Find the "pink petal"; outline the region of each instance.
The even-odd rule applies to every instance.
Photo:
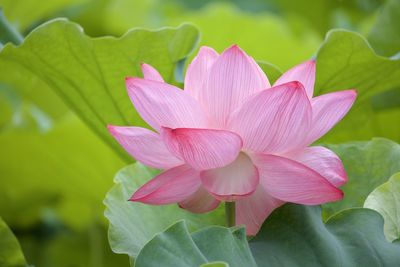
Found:
[[[207,112],[214,121],[212,126],[222,128],[226,125],[228,116],[233,110],[241,105],[248,97],[261,90],[270,87],[264,74],[261,74],[259,69],[253,59],[246,55],[238,46],[234,45],[223,52],[218,58],[212,66],[204,87],[200,94],[200,100]]]
[[[211,67],[218,57],[218,53],[213,49],[209,47],[204,46],[200,48],[199,52],[188,67],[185,78],[184,87],[185,85],[185,91],[195,98],[198,99],[200,91],[204,89],[204,83],[208,76],[209,71]]]
[[[317,172],[337,187],[341,186],[347,182],[347,176],[342,163],[338,156],[330,150],[324,147],[319,146],[309,147],[298,151],[296,151],[284,156],[301,163]]]
[[[311,130],[309,134],[307,139],[309,144],[313,143],[313,142],[321,137],[326,133],[347,114],[356,99],[357,93],[355,90],[347,90],[345,91],[340,91],[322,95],[312,99],[312,109],[313,117],[312,121]]]
[[[143,63],[142,62],[141,67],[143,73],[144,79],[149,80],[157,81],[160,82],[164,82],[163,78],[162,77],[158,71],[150,65],[146,64],[147,63]]]
[[[198,190],[192,195],[188,198],[181,202],[179,202],[179,206],[194,213],[205,213],[209,212],[213,210],[219,206],[220,201],[214,198],[204,187],[200,186]]]
[[[130,201],[142,202],[148,204],[159,205],[175,203],[185,200],[198,190],[201,185],[199,177],[199,173],[187,165],[183,165],[169,169],[152,179],[136,191],[131,198]]]
[[[200,104],[193,98],[178,88],[174,86],[164,83],[137,78],[126,78],[126,84],[130,98],[136,109],[143,119],[158,132],[162,126],[160,125],[174,128],[179,127],[206,127],[207,121],[204,112]]]
[[[159,135],[147,129],[138,127],[122,127],[109,125],[108,130],[124,149],[133,157],[145,165],[151,167],[159,169],[166,169],[183,164],[183,162],[171,154],[164,144]]]
[[[195,169],[200,170],[210,169],[224,166],[234,161],[237,157],[242,146],[241,138],[236,134],[232,132],[221,130],[184,128],[170,129],[172,128],[163,127],[161,131],[161,136],[168,149],[176,156],[184,161]]]
[[[311,105],[302,85],[298,82],[292,82],[264,90],[252,97],[247,101],[237,110],[232,115],[229,122],[228,128],[241,136],[244,142],[243,147],[247,150],[270,153],[279,153],[295,149],[299,147],[304,147],[305,138],[308,133],[311,121],[312,112]]]
[[[251,160],[246,154],[240,153],[237,159],[229,165],[224,167],[208,170],[201,172],[201,180],[204,187],[218,199],[228,201],[239,199],[254,192],[259,182],[258,172]]]
[[[236,201],[236,225],[245,225],[247,235],[255,236],[258,232],[266,218],[271,214],[273,210],[284,204],[284,202],[273,197],[266,192],[260,184],[254,193],[247,197],[243,199]]]
[[[311,99],[313,95],[315,79],[315,60],[309,60],[292,68],[287,71],[275,82],[274,86],[275,86],[289,82],[294,81],[299,81],[304,87],[306,91],[309,98]]]
[[[273,155],[263,154],[259,154],[257,155],[252,155],[252,159],[258,170],[260,175],[260,182],[268,193],[274,197],[284,201],[308,205],[316,205],[339,200],[343,198],[343,193],[317,172],[306,166],[290,159]]]

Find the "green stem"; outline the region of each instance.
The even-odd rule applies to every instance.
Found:
[[[225,214],[227,226],[230,227],[235,226],[235,202],[225,202]]]
[[[17,45],[21,44],[23,40],[23,36],[16,30],[14,28],[7,20],[3,13],[3,12],[0,8],[0,42],[4,44],[8,42],[10,42],[16,45]]]

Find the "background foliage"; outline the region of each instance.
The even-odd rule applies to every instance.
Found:
[[[400,46],[400,5],[398,0],[334,1],[286,0],[220,1],[172,0],[83,0],[24,1],[0,0],[0,6],[5,17],[25,40],[21,43],[9,44],[0,30],[0,169],[0,215],[3,219],[0,224],[0,231],[6,238],[0,237],[0,266],[4,258],[10,266],[29,264],[37,266],[128,266],[128,258],[111,252],[107,239],[107,223],[103,215],[103,199],[106,193],[106,215],[110,222],[110,240],[113,251],[130,255],[132,263],[142,245],[157,232],[164,230],[178,219],[187,218],[186,225],[179,223],[166,231],[180,231],[186,241],[197,240],[196,245],[208,257],[197,262],[206,266],[227,266],[222,262],[235,263],[234,255],[213,256],[201,248],[201,232],[191,233],[206,225],[224,223],[220,211],[201,217],[192,216],[175,207],[161,208],[130,205],[125,201],[131,191],[149,177],[152,172],[139,165],[131,165],[114,174],[132,161],[115,143],[104,129],[107,123],[146,126],[133,109],[126,95],[123,81],[124,77],[141,75],[139,65],[142,61],[154,65],[168,81],[180,86],[187,59],[191,59],[200,45],[209,45],[220,51],[233,43],[238,44],[260,62],[271,79],[291,66],[313,57],[317,59],[316,95],[352,87],[358,89],[359,97],[350,114],[321,141],[335,151],[343,159],[350,181],[344,188],[346,196],[344,201],[322,207],[323,218],[327,221],[325,225],[320,221],[319,208],[284,206],[267,221],[262,233],[283,222],[285,212],[301,213],[309,224],[319,223],[321,231],[335,231],[335,224],[343,223],[346,230],[357,212],[371,219],[371,224],[363,228],[382,226],[378,213],[361,209],[350,210],[328,219],[333,214],[346,208],[363,206],[374,209],[384,216],[386,237],[390,242],[399,238],[400,221],[390,216],[395,212],[400,213],[385,192],[398,196],[398,179],[392,175],[400,170],[400,63],[398,54]],[[216,232],[228,242],[237,241],[249,267],[261,261],[255,250],[280,243],[284,235],[264,240],[262,236],[246,247],[241,231],[217,227],[204,230]],[[384,246],[389,261],[392,246],[383,242],[383,233],[371,237],[371,241]],[[13,252],[3,252],[2,240],[12,242]],[[135,236],[122,242],[126,230]],[[278,247],[277,255],[286,252],[284,247]],[[129,181],[130,172],[135,173],[135,181]],[[144,27],[151,30],[129,30],[138,27]],[[329,248],[331,244],[327,243],[320,249]],[[150,245],[158,246],[155,238]],[[137,262],[146,257],[145,251]],[[9,229],[17,236],[19,245]],[[270,254],[264,254],[271,263]],[[150,225],[145,225],[147,221],[155,221]],[[346,247],[348,240],[341,240]],[[160,30],[164,26],[175,27]],[[348,259],[354,259],[356,251]]]

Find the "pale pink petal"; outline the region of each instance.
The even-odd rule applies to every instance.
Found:
[[[343,166],[342,162],[336,154],[330,150],[324,147],[319,146],[309,147],[304,149],[297,151],[292,152],[284,156],[301,163],[312,169],[320,174],[328,180],[337,187],[341,186],[347,182],[347,176]]]
[[[194,170],[189,165],[180,165],[182,166],[175,167],[168,170],[155,177],[137,190],[130,199],[130,201],[141,202],[143,203],[156,205],[169,204],[183,201],[196,192],[201,185],[200,181],[199,172]]]
[[[195,192],[195,193],[188,198],[181,202],[179,202],[179,206],[194,213],[205,213],[213,210],[219,206],[220,201],[215,198],[202,186]]]
[[[284,201],[308,205],[316,205],[339,200],[343,198],[343,194],[341,190],[337,188],[326,179],[318,173],[310,168],[300,163],[290,159],[273,155],[260,154],[256,155],[252,155],[252,159],[259,172],[260,178],[260,182],[268,193],[274,197]]]
[[[189,65],[185,76],[185,80],[184,85],[185,91],[189,93],[192,96],[197,99],[201,90],[203,90],[205,81],[207,79],[209,71],[211,67],[218,57],[218,53],[213,49],[209,47],[204,46],[200,48],[200,49],[197,55]]]
[[[347,114],[356,99],[357,93],[355,90],[345,90],[322,95],[312,99],[312,109],[313,117],[312,121],[311,130],[307,138],[309,145],[321,137],[326,133]]]
[[[273,197],[266,192],[260,184],[254,193],[247,197],[243,199],[236,201],[236,225],[246,225],[246,234],[251,236],[255,236],[258,232],[266,218],[271,214],[273,210],[284,204],[284,202]]]
[[[141,67],[143,73],[144,79],[156,81],[160,82],[164,82],[163,78],[162,77],[158,71],[150,65],[146,64],[147,63],[143,63],[142,62]]]
[[[315,77],[315,60],[309,60],[292,68],[287,71],[275,82],[274,86],[275,86],[289,82],[294,81],[298,81],[303,84],[309,98],[312,98],[314,89]]]
[[[258,172],[251,160],[246,154],[240,153],[237,159],[229,165],[224,167],[203,171],[201,173],[201,180],[204,187],[218,199],[227,201],[231,201],[239,199],[252,193],[256,188],[259,182]]]
[[[207,120],[201,105],[193,98],[178,88],[174,86],[164,83],[137,78],[126,78],[126,84],[130,98],[137,111],[146,122],[156,130],[159,131],[162,125],[163,126],[174,128],[181,127],[205,127],[207,124]]]
[[[210,169],[224,166],[234,161],[240,152],[242,145],[241,138],[236,134],[232,132],[221,130],[205,129],[183,128],[172,129],[166,127],[162,127],[161,134],[162,139],[172,154],[184,161],[195,169],[200,170]]]
[[[261,74],[259,69],[253,59],[246,55],[238,46],[234,45],[223,52],[214,63],[211,68],[203,90],[201,90],[199,99],[210,116],[213,120],[213,126],[222,128],[226,125],[228,116],[233,110],[241,105],[248,97],[261,90],[270,87],[266,81],[265,74]]]
[[[144,128],[136,127],[122,127],[109,125],[108,130],[124,149],[133,157],[140,162],[147,166],[159,169],[166,169],[183,164],[183,162],[171,154],[164,144],[159,135],[159,134]]]
[[[227,128],[237,133],[242,137],[244,149],[261,152],[274,153],[280,153],[302,147],[304,147],[305,138],[308,133],[311,121],[312,112],[311,105],[302,85],[298,82],[292,82],[264,90],[252,97],[233,113]]]

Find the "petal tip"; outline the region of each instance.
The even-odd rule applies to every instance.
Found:
[[[338,199],[336,200],[340,200],[344,198],[344,192],[343,191],[339,189],[338,192],[339,190],[338,195]]]
[[[299,81],[295,80],[296,81],[291,81],[285,84],[287,85],[293,89],[304,89],[304,85]]]
[[[127,200],[130,202],[139,202],[139,199],[141,198],[136,198],[133,196]]]
[[[214,52],[216,51],[212,48],[208,46],[201,46],[199,50],[199,54],[201,52]]]
[[[165,126],[161,126],[160,129],[167,130],[174,130],[172,128]]]
[[[131,89],[135,82],[138,82],[136,81],[140,78],[135,77],[131,77],[127,76],[129,77],[125,77],[125,84],[127,88],[127,89]]]
[[[138,84],[143,80],[144,80],[144,79],[137,77],[125,77],[125,81],[126,89],[127,87],[128,91],[136,88],[139,88]]]
[[[245,54],[243,50],[236,44],[234,44],[232,45],[224,51],[224,53],[229,52],[236,53]]]
[[[344,192],[340,189],[336,187],[335,186],[335,190],[332,194],[332,195],[331,199],[326,202],[334,202],[342,200],[344,197]],[[323,204],[322,202],[321,204]]]
[[[108,130],[112,135],[115,131],[117,130],[115,130],[116,126],[109,124],[106,126]]]
[[[171,127],[161,126],[160,128],[160,132],[161,136],[170,135],[171,135],[178,129],[169,128]]]
[[[128,200],[128,201],[133,202],[143,202],[140,200],[142,200],[148,195],[143,195],[143,193],[139,193],[140,191],[141,190],[137,190],[137,191],[133,193],[133,194]]]
[[[347,89],[349,90],[339,91],[338,92],[338,93],[343,92],[343,94],[347,94],[347,99],[351,99],[354,102],[358,95],[358,90],[356,89]]]
[[[137,77],[132,77],[129,76],[125,77],[125,81],[133,81],[131,82],[137,81],[142,79]]]

